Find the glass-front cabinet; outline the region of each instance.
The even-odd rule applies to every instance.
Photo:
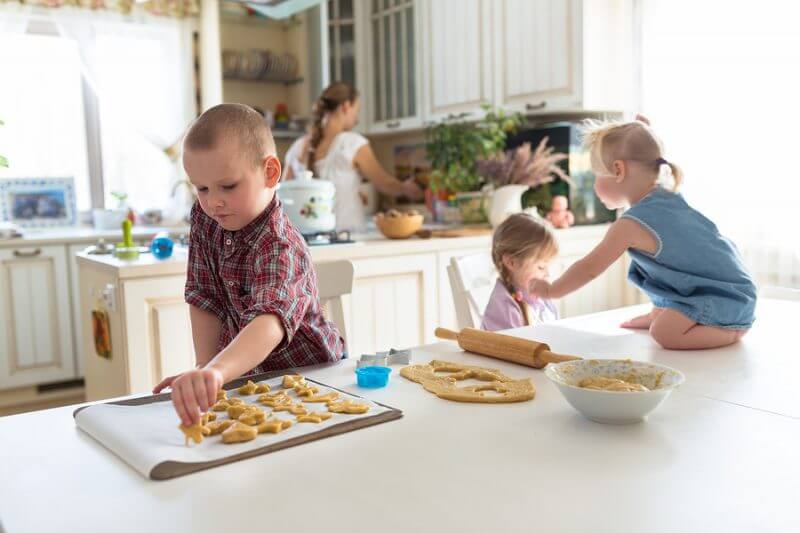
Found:
[[[370,97],[370,108],[367,114],[370,123],[369,131],[375,133],[396,130],[403,130],[421,125],[421,116],[419,99],[417,33],[417,8],[415,0],[370,0],[366,32],[371,47],[367,67]]]

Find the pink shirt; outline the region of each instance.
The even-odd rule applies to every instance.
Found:
[[[498,279],[484,313],[481,328],[490,331],[496,331],[527,326],[522,310],[504,284]],[[558,311],[552,300],[536,298],[526,295],[525,300],[530,309],[531,325],[534,325],[559,319]]]

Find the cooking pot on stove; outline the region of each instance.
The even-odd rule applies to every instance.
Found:
[[[305,235],[333,231],[336,226],[335,216],[333,211],[335,192],[335,185],[328,180],[314,179],[311,171],[304,171],[294,179],[279,184],[278,195],[291,222]]]

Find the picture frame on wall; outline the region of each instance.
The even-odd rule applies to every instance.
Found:
[[[73,226],[77,223],[77,208],[74,183],[74,178],[69,177],[57,178],[20,178],[0,179],[0,220],[11,222],[22,228],[35,228]]]

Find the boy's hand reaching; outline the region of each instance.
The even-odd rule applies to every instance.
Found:
[[[224,383],[223,375],[219,370],[213,367],[204,367],[166,378],[153,389],[153,393],[158,393],[170,385],[172,389],[172,401],[182,423],[188,426],[199,422],[201,413],[206,412],[216,401],[216,395]]]

